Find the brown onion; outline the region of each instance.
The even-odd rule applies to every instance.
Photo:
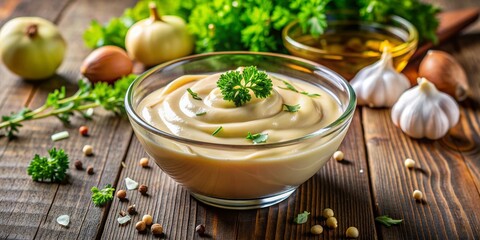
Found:
[[[437,89],[454,97],[458,101],[465,100],[468,96],[469,89],[468,80],[465,72],[461,65],[456,60],[456,59],[446,52],[435,50],[430,50],[422,61],[419,68],[419,76],[426,78],[435,85]]]
[[[100,82],[105,82],[112,83],[124,76],[132,73],[133,65],[132,61],[124,50],[118,47],[114,46],[104,46],[95,50],[86,57],[81,67],[81,73],[86,77],[93,83]]]

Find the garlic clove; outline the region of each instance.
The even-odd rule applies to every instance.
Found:
[[[468,79],[464,70],[455,58],[446,52],[435,50],[429,50],[419,67],[419,76],[427,78],[440,90],[454,97],[459,101],[463,101],[468,97],[469,91]]]
[[[403,93],[395,104],[392,109],[391,115],[393,123],[409,136],[415,138],[421,138],[438,139],[442,137],[447,133],[449,129],[458,123],[460,114],[458,105],[452,97],[438,90],[433,83],[423,78],[419,78],[419,85]]]
[[[81,73],[86,77],[93,83],[100,82],[105,82],[112,83],[123,76],[130,74],[133,70],[133,63],[128,56],[126,52],[122,49],[118,47],[114,46],[103,46],[91,52],[85,59],[82,64],[81,69]]]
[[[371,107],[392,107],[394,104],[403,92],[410,87],[410,83],[404,75],[396,71],[393,66],[391,54],[387,51],[384,51],[380,60],[366,67],[357,73],[357,74],[350,82],[357,96],[358,105],[367,105]]]

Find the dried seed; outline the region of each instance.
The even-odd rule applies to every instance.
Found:
[[[74,165],[77,170],[82,170],[83,168],[83,163],[79,160],[78,160],[74,162]]]

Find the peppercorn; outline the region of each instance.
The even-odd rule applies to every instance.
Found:
[[[143,195],[147,195],[148,187],[145,185],[140,185],[138,189],[139,192]]]
[[[197,225],[195,229],[197,233],[201,236],[203,236],[205,233],[205,225],[203,224],[199,224],[201,225]]]
[[[156,223],[151,226],[151,231],[153,235],[159,235],[163,234],[163,228],[160,224]]]
[[[80,135],[84,136],[88,136],[88,127],[86,126],[81,126],[79,129],[79,131]]]
[[[405,166],[410,169],[414,168],[415,164],[415,161],[413,159],[407,158],[404,163]]]
[[[126,216],[126,212],[122,210],[119,212],[119,215],[122,217]]]
[[[146,230],[146,226],[145,222],[141,221],[140,221],[136,223],[136,227],[135,225],[137,231],[140,232],[144,232]]]
[[[346,237],[349,238],[358,238],[359,234],[359,232],[357,228],[355,227],[349,227],[346,231]]]
[[[84,155],[89,156],[93,155],[93,147],[90,145],[85,145],[82,150],[84,154]]]
[[[92,175],[94,174],[94,170],[93,166],[88,166],[87,169],[87,174]]]
[[[334,212],[333,210],[329,208],[325,208],[322,212],[322,216],[326,219],[330,218],[328,217],[332,217],[334,216]]]
[[[341,151],[337,151],[333,154],[333,158],[338,161],[342,161],[344,158],[344,153]]]
[[[332,228],[337,228],[338,226],[338,222],[336,218],[334,217],[329,217],[328,219],[327,217],[326,224],[328,227],[334,229]]]
[[[147,158],[141,158],[139,162],[139,165],[143,167],[143,168],[147,168],[149,164],[149,159]]]
[[[77,170],[82,170],[83,168],[83,163],[79,160],[78,160],[74,162],[74,165]]]
[[[129,215],[133,215],[137,214],[136,208],[134,203],[133,205],[128,206],[127,211]]]
[[[323,231],[323,227],[320,225],[315,225],[311,227],[310,232],[315,235],[318,235],[322,233]]]
[[[122,190],[117,191],[116,195],[118,199],[119,198],[120,200],[124,200],[125,199],[127,194],[125,190],[122,189]]]
[[[413,198],[418,201],[422,200],[423,196],[423,193],[421,191],[417,190],[416,189],[413,193]]]
[[[153,217],[150,215],[147,214],[142,217],[142,221],[146,223],[145,224],[149,226],[152,225],[153,221]]]

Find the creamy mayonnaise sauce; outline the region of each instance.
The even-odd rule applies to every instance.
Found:
[[[237,108],[232,101],[225,101],[216,83],[221,74],[214,74],[207,76],[192,75],[180,77],[165,87],[149,94],[138,106],[139,112],[145,121],[157,128],[185,138],[210,142],[230,144],[252,144],[251,140],[246,139],[248,132],[253,134],[258,133],[268,134],[267,143],[278,142],[301,137],[313,132],[333,122],[341,113],[338,104],[333,97],[322,89],[306,83],[287,81],[300,92],[321,95],[316,97],[312,97],[286,89],[285,80],[272,77],[273,89],[272,94],[265,99],[257,98],[252,94],[252,100],[244,105]],[[298,112],[287,112],[284,104],[301,106]],[[197,94],[202,100],[195,99],[188,93],[187,87]],[[211,135],[219,126],[223,128],[214,136]]]
[[[319,87],[297,80],[271,76],[273,87],[272,95],[264,99],[252,97],[251,101],[237,108],[233,102],[225,101],[216,85],[220,73],[212,75],[190,75],[181,77],[173,81],[168,85],[149,94],[141,101],[136,110],[143,119],[151,125],[163,131],[185,138],[199,140],[207,142],[237,145],[253,145],[252,141],[245,138],[249,132],[268,134],[267,144],[302,137],[326,126],[341,116],[342,108],[331,94]],[[288,146],[272,148],[263,148],[249,149],[234,147],[206,147],[199,144],[182,143],[147,132],[134,122],[131,122],[136,134],[146,150],[155,160],[158,165],[173,178],[192,192],[206,196],[227,199],[255,199],[278,194],[292,189],[304,182],[318,171],[338,148],[348,129],[348,123],[337,131],[326,136],[310,138]],[[321,95],[317,97],[311,97],[286,89],[286,80],[300,92]],[[300,105],[298,112],[286,112],[283,104]],[[187,87],[197,93],[202,100],[196,100],[187,91]],[[221,126],[222,130],[213,137],[212,133]]]

